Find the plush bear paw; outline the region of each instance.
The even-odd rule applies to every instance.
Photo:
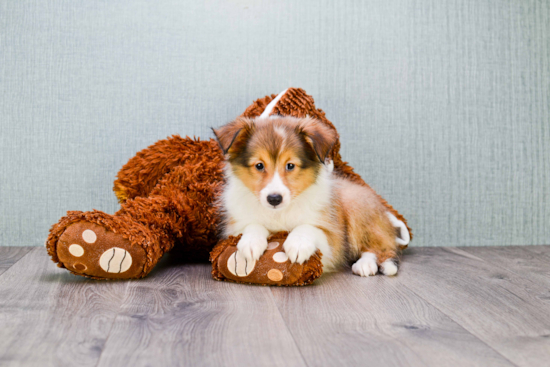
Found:
[[[81,221],[68,226],[60,237],[57,246],[57,255],[61,264],[73,273],[94,278],[112,278],[123,279],[140,277],[144,268],[146,257],[145,249],[133,245],[121,235],[113,232],[102,226],[89,222]]]
[[[230,237],[219,242],[211,252],[212,272],[213,277],[218,280],[227,280],[242,283],[283,286],[300,286],[310,284],[322,274],[321,253],[317,251],[304,264],[292,263],[284,250],[283,242],[288,241],[286,232],[281,232],[270,236],[267,240],[267,247],[258,260],[250,260],[245,258],[238,249],[240,241],[244,236]]]

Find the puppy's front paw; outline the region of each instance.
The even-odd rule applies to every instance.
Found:
[[[297,263],[302,264],[306,261],[316,252],[316,248],[315,244],[314,239],[308,236],[301,234],[296,234],[291,232],[284,243],[284,249],[289,259],[293,263]]]
[[[362,256],[357,262],[352,265],[352,272],[357,275],[364,277],[367,277],[371,275],[375,275],[378,270],[376,255],[372,253],[365,252]]]
[[[240,257],[249,261],[258,260],[265,251],[268,245],[267,238],[257,234],[250,233],[248,234],[243,234],[237,245],[238,252]]]

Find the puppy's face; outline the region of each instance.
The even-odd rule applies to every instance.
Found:
[[[337,138],[336,132],[319,121],[310,118],[300,119],[288,117],[273,118],[253,120],[240,118],[214,131],[222,149],[227,156],[233,175],[242,181],[244,185],[253,192],[264,207],[275,210],[281,210],[289,206],[291,201],[316,182],[319,171]]]

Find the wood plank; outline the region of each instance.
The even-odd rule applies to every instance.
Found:
[[[34,247],[21,247],[9,246],[7,247],[0,247],[0,275],[2,274],[29,252]]]
[[[126,292],[127,282],[100,282],[72,275],[64,269],[59,269],[51,261],[43,247],[33,249],[0,277],[0,365],[5,366],[82,366],[95,366],[118,310]]]
[[[520,246],[523,248],[527,250],[528,251],[545,256],[550,256],[550,245],[534,245],[530,246]]]
[[[100,282],[74,276],[52,264],[43,248],[28,249],[0,278],[0,365],[59,366],[78,364],[82,366],[103,365],[315,365],[453,365],[512,365],[508,360],[520,365],[540,365],[550,356],[550,297],[544,271],[546,258],[525,248],[477,248],[457,249],[413,248],[406,252],[399,277],[355,277],[349,272],[325,275],[315,286],[300,288],[267,288],[216,282],[210,278],[210,265],[180,265],[166,260],[146,279],[128,282]]]
[[[402,274],[396,278],[396,283],[407,287],[436,307],[511,361],[520,366],[545,365],[550,359],[550,301],[548,287],[543,287],[471,254],[456,248],[411,248],[407,252],[402,265]]]
[[[513,366],[510,362],[434,307],[403,286],[398,285],[396,279],[380,276],[364,278],[353,275],[350,270],[344,273],[326,274],[315,284],[307,288],[272,289],[278,308],[309,366],[467,366]],[[415,277],[412,271],[405,269],[400,276]]]
[[[278,312],[269,288],[220,282],[211,279],[211,265],[199,264],[178,265],[174,264],[160,270],[156,276],[147,278],[131,284],[129,290],[129,296],[122,306],[100,360],[99,366],[127,365],[132,366],[254,366],[258,365],[281,366],[305,366],[297,347]]]
[[[532,281],[545,287],[550,288],[550,257],[542,252],[532,251],[524,246],[505,246],[501,247],[464,247],[459,249],[464,251],[511,272],[516,275]]]

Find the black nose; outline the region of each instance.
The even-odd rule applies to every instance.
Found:
[[[283,199],[281,195],[279,194],[271,194],[267,196],[267,200],[269,204],[275,206],[279,205],[282,201]]]

